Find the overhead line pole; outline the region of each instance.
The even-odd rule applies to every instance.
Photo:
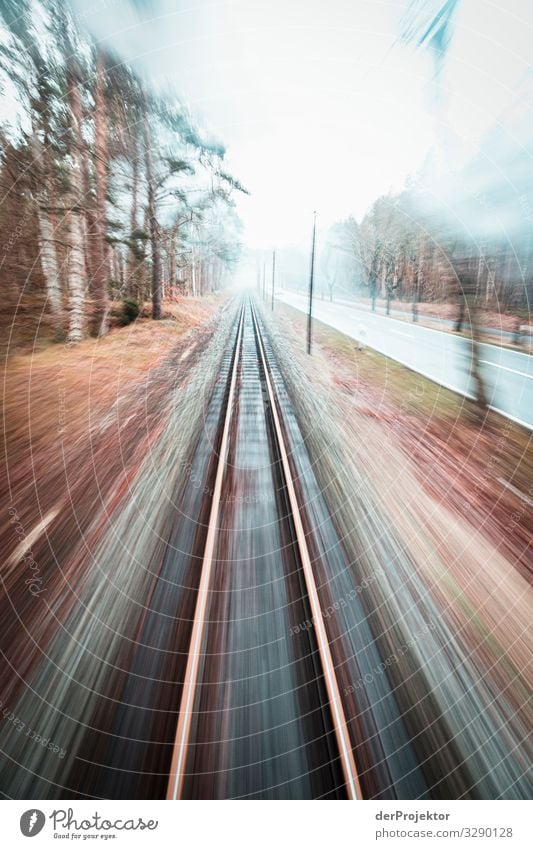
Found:
[[[271,306],[272,312],[274,309],[274,294],[275,274],[276,252],[277,251],[273,250],[272,259],[272,287],[271,302]]]
[[[312,308],[313,296],[314,274],[315,253],[316,237],[316,220],[317,214],[315,210],[314,214],[311,256],[310,270],[309,291],[309,301],[307,325],[307,352],[309,356],[311,354],[312,340]]]

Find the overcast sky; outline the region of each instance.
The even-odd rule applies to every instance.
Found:
[[[398,21],[405,7],[404,0],[260,0],[153,0],[152,11],[139,16],[131,0],[72,0],[96,38],[112,43],[124,56],[157,83],[173,85],[195,115],[228,146],[227,165],[253,194],[239,203],[249,246],[262,247],[307,241],[313,210],[317,208],[323,227],[351,213],[359,217],[379,194],[401,187],[407,175],[418,168],[435,139],[436,121],[432,107],[432,64],[430,54],[400,45]],[[456,136],[455,156],[470,155],[485,132],[508,106],[531,61],[533,38],[533,3],[529,0],[461,0],[456,18],[454,35],[445,72],[449,122]]]

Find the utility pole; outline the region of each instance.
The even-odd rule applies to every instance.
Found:
[[[266,298],[266,262],[263,262],[263,272],[262,293],[262,297],[264,301]]]
[[[307,353],[311,355],[312,337],[312,308],[313,296],[314,274],[315,251],[316,237],[316,220],[317,214],[315,210],[314,214],[311,256],[310,270],[309,293],[309,302],[307,328]]]
[[[273,250],[272,259],[272,285],[271,302],[271,306],[272,312],[274,309],[274,294],[275,272],[276,252],[277,251]]]
[[[196,287],[195,264],[195,257],[194,248],[193,246],[191,257],[191,267],[192,287],[192,291],[193,297],[196,297]]]

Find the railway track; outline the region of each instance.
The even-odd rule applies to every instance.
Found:
[[[301,393],[300,374],[252,301],[229,304],[214,332],[212,348],[189,372],[190,383],[169,401],[169,417],[129,496],[99,540],[87,579],[76,584],[76,598],[61,619],[61,629],[40,648],[41,656],[18,699],[12,698],[11,715],[28,719],[41,736],[62,746],[60,759],[28,744],[15,725],[3,724],[0,790],[14,798],[195,799],[250,798],[273,799],[413,799],[499,797],[501,789],[527,797],[522,749],[508,765],[506,728],[494,714],[494,734],[480,705],[493,705],[491,692],[440,619],[439,608],[420,580],[416,567],[366,487],[347,496],[340,485],[339,464],[349,461],[314,408],[315,396]],[[527,735],[519,719],[513,732],[519,741]],[[480,739],[491,747],[484,758],[478,757]],[[485,764],[500,763],[494,779]],[[359,471],[348,467],[356,483]]]
[[[306,704],[304,719],[308,721],[310,714],[318,714],[324,727],[307,745],[322,749],[326,739],[326,760],[318,769],[329,774],[331,787],[324,787],[319,795],[332,795],[359,800],[362,794],[347,723],[327,634],[289,458],[281,415],[271,371],[275,365],[269,360],[262,337],[260,321],[250,300],[241,309],[227,396],[220,447],[191,636],[167,793],[167,799],[179,799],[189,795],[202,795],[198,787],[193,794],[187,793],[187,785],[195,771],[194,748],[206,749],[210,742],[194,739],[199,733],[197,718],[201,715],[202,663],[209,651],[210,606],[217,559],[224,548],[224,515],[223,504],[234,476],[242,471],[235,462],[236,440],[248,441],[250,424],[257,429],[256,417],[252,423],[245,407],[262,415],[264,432],[267,436],[271,467],[276,470],[272,480],[272,500],[278,506],[283,527],[281,535],[286,541],[281,556],[291,560],[292,581],[302,589],[297,603],[309,610],[313,626],[309,631],[310,652],[317,681],[307,681],[304,686],[315,690],[316,705]],[[249,526],[244,532],[251,552],[254,528]],[[237,559],[230,564],[230,569],[241,570],[245,564]],[[208,751],[200,762],[210,760]],[[191,783],[198,785],[198,773]],[[276,788],[265,786],[266,793]],[[318,752],[310,758],[316,762]],[[262,773],[261,766],[257,764],[257,772]],[[281,554],[274,549],[274,557]],[[269,556],[268,549],[262,556]],[[336,750],[331,758],[333,745]],[[205,769],[198,772],[205,776]],[[204,662],[204,670],[210,666]]]

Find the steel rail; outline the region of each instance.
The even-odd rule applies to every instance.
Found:
[[[327,693],[333,727],[337,743],[348,799],[363,799],[334,665],[325,626],[299,506],[273,387],[259,325],[253,306],[250,303],[250,312],[271,410],[277,447],[282,466],[296,538],[296,542],[310,605],[317,645]],[[245,310],[244,306],[240,316],[222,437],[202,565],[187,663],[180,704],[179,715],[167,790],[167,799],[174,800],[182,798],[190,733],[206,618],[224,474],[242,344]]]
[[[250,307],[271,408],[273,422],[287,490],[300,558],[310,605],[315,634],[329,701],[333,725],[338,746],[348,798],[354,800],[363,798],[337,679],[329,642],[326,631],[308,547],[282,429],[274,392],[258,322],[253,307]]]
[[[245,310],[243,306],[240,316],[224,425],[220,448],[205,546],[201,570],[201,576],[195,610],[194,619],[179,711],[179,715],[167,790],[167,799],[173,800],[180,799],[182,795],[194,702],[202,644],[216,538],[223,479],[229,438],[230,425],[233,413],[233,406],[241,348]]]

